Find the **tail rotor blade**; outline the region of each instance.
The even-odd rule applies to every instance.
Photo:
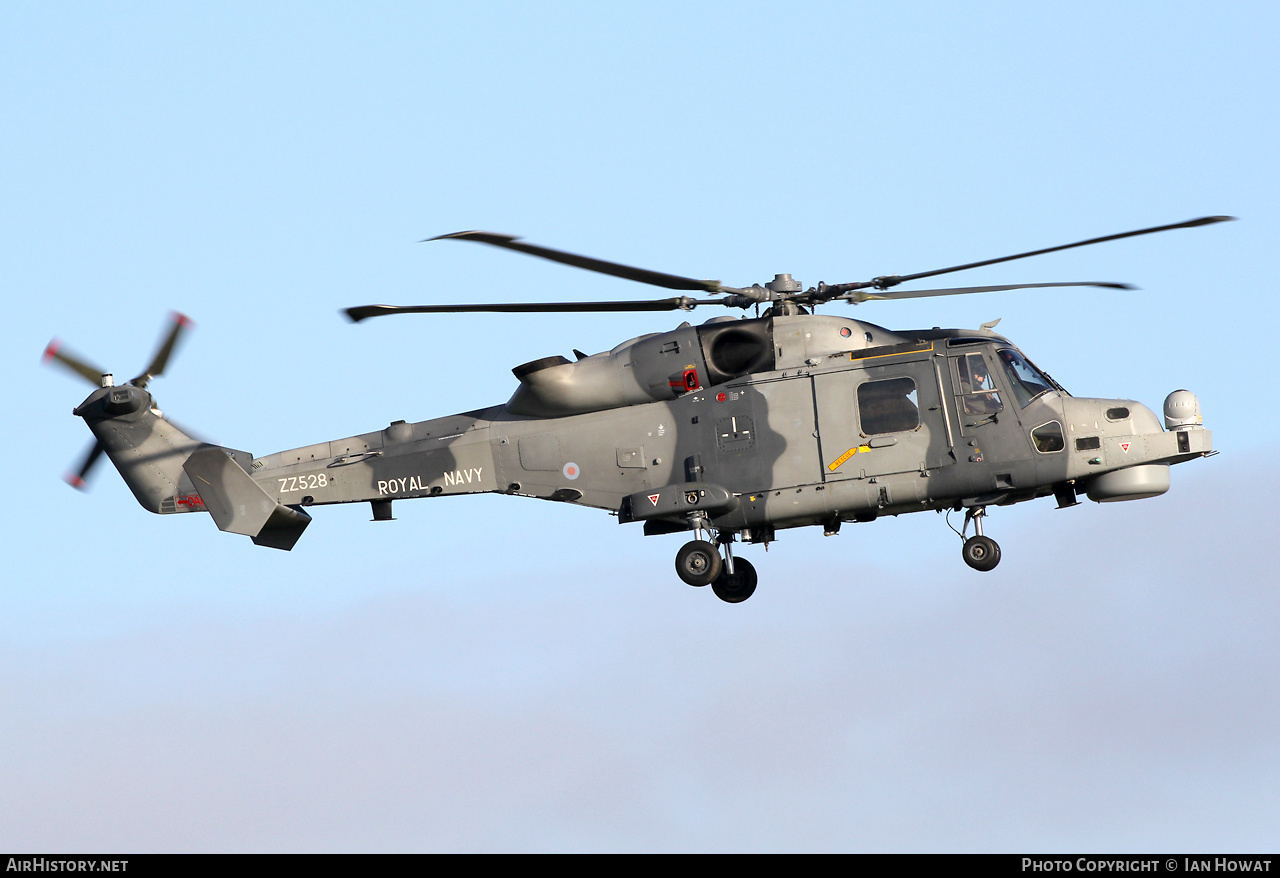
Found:
[[[171,313],[171,327],[159,346],[150,363],[143,372],[133,379],[130,383],[143,389],[151,379],[160,376],[163,372],[180,336],[185,329],[192,325],[192,321],[184,315],[176,311]]]
[[[83,377],[93,385],[100,386],[105,372],[68,352],[59,339],[52,339],[46,348],[43,355],[44,362],[55,361],[71,371]]]
[[[95,442],[90,448],[78,470],[74,472],[69,472],[64,476],[64,480],[73,487],[79,490],[85,490],[87,486],[87,477],[105,450],[100,442]]]

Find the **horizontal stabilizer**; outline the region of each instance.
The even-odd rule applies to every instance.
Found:
[[[277,503],[236,463],[220,447],[207,445],[190,455],[183,467],[218,527],[223,531],[250,536],[256,544],[290,551],[311,519],[306,513]]]
[[[256,545],[280,549],[290,551],[312,519],[307,513],[287,506],[277,505],[264,527],[252,539]]]

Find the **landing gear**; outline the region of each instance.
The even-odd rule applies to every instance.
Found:
[[[726,602],[733,603],[738,603],[746,600],[755,592],[758,579],[754,566],[744,559],[738,558],[734,560],[734,573],[729,573],[726,568],[712,583],[713,591],[717,597]]]
[[[986,514],[985,507],[980,506],[969,509],[966,513],[962,538],[971,520],[974,525],[975,535],[965,540],[962,550],[964,562],[973,569],[982,572],[990,571],[998,565],[1001,557],[1001,549],[994,540],[983,535],[983,520]]]
[[[755,591],[758,579],[754,566],[748,561],[733,557],[732,544],[736,534],[729,532],[718,532],[710,528],[709,522],[702,518],[692,518],[691,522],[699,538],[685,544],[677,554],[675,562],[676,571],[681,580],[692,586],[711,585],[716,596],[727,603],[739,603],[749,598]],[[705,530],[711,541],[701,539]]]
[[[691,586],[705,586],[712,583],[721,573],[724,565],[715,544],[702,540],[693,540],[683,546],[676,556],[675,565],[677,574],[682,581]]]
[[[996,567],[1000,560],[1001,554],[998,544],[991,538],[976,534],[965,541],[962,552],[965,563],[973,569],[984,572],[989,571]]]

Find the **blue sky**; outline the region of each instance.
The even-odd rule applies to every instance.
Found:
[[[1266,385],[1276,194],[1276,8],[1265,3],[849,4],[764,4],[251,4],[181,9],[155,4],[6,4],[0,15],[1,264],[10,312],[0,356],[12,378],[3,521],[10,548],[0,603],[0,847],[16,850],[1248,850],[1274,847],[1278,662],[1267,634],[1280,618],[1271,563],[1278,419]],[[891,327],[974,326],[991,319],[1076,395],[1135,398],[1156,409],[1171,389],[1197,391],[1221,456],[1176,468],[1171,494],[1152,501],[1055,511],[1049,501],[996,511],[988,521],[1005,561],[986,577],[968,571],[942,521],[926,514],[847,529],[834,539],[794,531],[753,557],[763,581],[752,601],[731,607],[674,579],[676,537],[647,539],[594,512],[495,496],[399,505],[395,524],[368,524],[368,508],[324,509],[291,554],[219,533],[204,516],[148,516],[105,466],[83,496],[57,480],[90,441],[70,412],[86,388],[38,360],[53,335],[119,376],[141,369],[171,308],[198,323],[154,392],[167,412],[220,442],[259,454],[500,402],[513,391],[512,365],[577,348],[591,352],[678,322],[670,315],[466,316],[346,323],[337,310],[353,304],[649,297],[651,289],[470,244],[419,239],[473,227],[654,269],[748,285],[788,271],[808,285],[924,270],[1210,214],[1236,214],[1240,222],[1122,241],[956,275],[956,285],[1085,280],[1133,282],[1140,291],[1042,290],[833,309]]]

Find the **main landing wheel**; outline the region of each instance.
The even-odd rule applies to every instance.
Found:
[[[752,564],[744,559],[734,558],[734,573],[730,574],[724,569],[712,583],[713,592],[722,600],[731,603],[745,602],[755,591],[758,579],[756,571]]]
[[[993,539],[979,535],[971,537],[965,541],[962,552],[965,563],[973,569],[984,572],[994,569],[1000,561],[1001,553],[999,546]]]
[[[723,563],[716,546],[709,542],[701,540],[694,540],[684,545],[677,554],[675,562],[676,571],[680,579],[691,586],[704,586],[713,582],[722,573]]]

